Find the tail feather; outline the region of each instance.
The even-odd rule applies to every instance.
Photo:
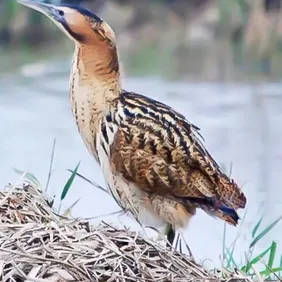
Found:
[[[190,198],[184,198],[183,201],[184,204],[193,205],[199,208],[200,208],[210,215],[213,216],[217,217],[225,221],[230,224],[235,226],[237,225],[240,218],[239,217],[235,209],[229,207],[215,197],[196,198],[192,198],[188,197]]]
[[[217,217],[221,218],[227,222],[236,226],[237,225],[240,218],[239,217],[237,213],[233,208],[230,208],[223,206],[220,208],[219,209],[219,213],[218,211]]]

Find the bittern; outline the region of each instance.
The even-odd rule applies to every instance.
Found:
[[[141,223],[163,229],[164,235],[168,235],[168,241],[172,243],[176,231],[182,231],[198,208],[233,225],[237,225],[239,218],[236,210],[245,207],[246,197],[234,180],[222,172],[219,166],[203,145],[203,141],[198,128],[187,120],[184,116],[165,104],[142,95],[124,90],[121,84],[119,62],[115,34],[109,25],[99,17],[84,8],[64,5],[53,5],[24,0],[18,0],[22,4],[41,12],[51,19],[74,43],[75,47],[70,78],[70,96],[72,112],[83,141],[102,169],[107,187],[118,204],[124,209],[128,211]]]

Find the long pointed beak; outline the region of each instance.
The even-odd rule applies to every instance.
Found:
[[[43,3],[35,1],[29,0],[17,0],[17,2],[32,9],[36,10],[47,16],[51,18],[56,19],[58,15],[57,16],[57,12],[53,5]]]

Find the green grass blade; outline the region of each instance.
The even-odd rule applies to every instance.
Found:
[[[54,157],[55,150],[56,144],[56,138],[55,140],[54,138],[53,143],[52,149],[50,162],[49,167],[48,175],[46,185],[45,192],[49,191],[48,190],[49,185],[51,178],[53,165]]]
[[[233,263],[233,265],[237,268],[239,267],[235,266],[238,264],[236,263],[235,262],[235,261],[233,257],[234,257],[233,255],[235,250],[236,244],[237,241],[239,237],[237,237],[232,244],[231,244],[229,248],[226,247],[229,257],[229,259],[227,261],[226,267],[228,270],[231,266],[231,263]],[[232,249],[230,253],[230,251],[231,247]]]
[[[31,182],[37,186],[38,187],[42,186],[41,185],[38,179],[31,173],[19,170],[15,168],[14,167],[14,171],[19,174],[22,175],[25,173],[26,173],[25,178],[27,180]]]
[[[104,188],[96,183],[88,179],[82,175],[78,173],[75,174],[79,177],[95,187],[96,188],[97,188],[102,191],[108,194],[110,194],[109,191]],[[67,171],[72,172],[70,173],[75,173],[73,170],[68,169]]]
[[[279,264],[282,271],[282,254],[280,257],[280,264]],[[280,278],[281,276],[281,272],[280,271],[278,275],[279,275]]]
[[[282,216],[281,216],[277,219],[266,228],[259,234],[257,235],[251,243],[250,246],[250,248],[254,247],[255,244],[266,235],[269,231],[273,229],[278,222],[282,219]]]
[[[269,248],[268,248],[261,253],[250,261],[245,266],[241,268],[241,271],[246,273],[251,269],[252,265],[254,265],[258,263],[266,254],[270,252],[271,248],[270,246]]]
[[[276,267],[278,268],[274,268],[263,270],[265,271],[260,272],[261,275],[268,276],[274,273],[276,273],[282,271],[282,267]]]
[[[228,254],[229,257],[227,261],[226,268],[229,269],[230,269],[233,263],[234,268],[238,269],[238,266],[235,261],[233,255],[235,247],[235,246],[234,244],[231,253],[228,248],[225,248],[225,253]],[[226,257],[227,259],[227,256]]]
[[[61,195],[61,201],[65,198],[73,182],[75,177],[80,164],[80,162],[79,162],[73,172],[65,185]]]
[[[252,232],[252,237],[254,238],[262,221],[263,217],[261,217],[257,224],[255,226]]]
[[[271,245],[270,253],[268,263],[268,267],[271,268],[273,267],[273,265],[275,258],[277,246],[277,243],[273,241]]]

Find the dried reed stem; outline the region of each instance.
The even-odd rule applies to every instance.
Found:
[[[222,281],[183,255],[171,249],[167,249],[148,239],[141,238],[136,232],[119,230],[106,224],[102,224],[98,226],[92,226],[86,221],[70,219],[62,219],[54,214],[45,197],[43,192],[35,185],[24,182],[13,186],[8,186],[0,194],[0,281],[7,282],[32,282],[101,281],[208,281]],[[229,281],[249,281],[237,274],[230,274]]]

